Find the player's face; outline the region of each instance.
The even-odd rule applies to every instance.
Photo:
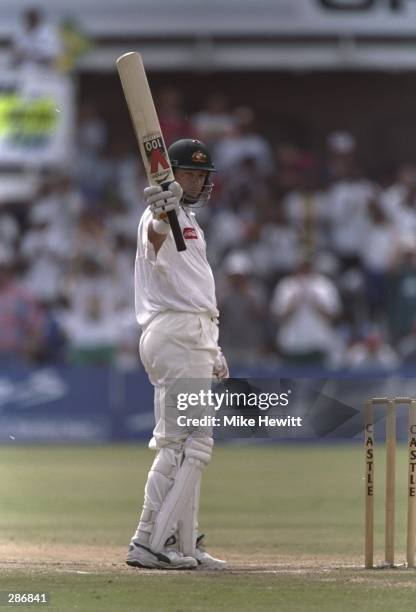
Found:
[[[202,170],[188,170],[179,168],[175,170],[175,178],[180,184],[185,194],[186,194],[193,198],[198,198],[200,195],[205,183],[206,178],[208,173]]]

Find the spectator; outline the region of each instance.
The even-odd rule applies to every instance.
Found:
[[[103,260],[90,254],[90,255],[79,258],[75,265],[75,269],[72,276],[68,281],[66,296],[70,309],[81,314],[79,315],[84,321],[86,312],[95,300],[100,303],[100,312],[102,311],[106,317],[114,313],[124,297],[117,294],[114,290],[114,278],[113,273],[106,268]]]
[[[235,165],[234,172],[227,179],[226,186],[222,188],[221,199],[221,206],[226,208],[235,207],[243,218],[248,221],[256,221],[259,217],[265,201],[269,196],[269,186],[262,173],[254,156],[246,155]]]
[[[54,68],[59,56],[62,51],[60,38],[57,28],[52,24],[47,21],[41,11],[36,8],[29,8],[24,11],[22,18],[22,23],[17,32],[13,40],[12,47],[12,65],[27,68],[37,67],[50,68]]]
[[[416,365],[416,316],[412,322],[411,327],[409,333],[402,338],[398,345],[398,352],[401,358],[404,365]]]
[[[261,224],[259,224],[259,231],[257,239],[251,244],[244,244],[252,259],[256,277],[264,280],[268,291],[274,288],[278,281],[284,276],[293,272],[297,264],[300,249],[298,232],[288,223],[283,205],[279,198],[278,194],[272,194],[265,203]]]
[[[54,172],[45,178],[41,184],[35,199],[32,205],[32,209],[43,209],[48,212],[47,222],[53,229],[68,249],[73,249],[72,242],[74,238],[74,230],[82,211],[84,207],[84,202],[73,178],[63,172],[62,173]]]
[[[61,323],[66,335],[68,346],[68,362],[78,365],[100,365],[112,363],[115,357],[119,332],[118,319],[115,312],[106,311],[97,295],[91,295],[86,297],[84,309],[70,311],[62,317]]]
[[[316,273],[311,263],[305,259],[300,262],[295,273],[284,278],[278,283],[273,296],[271,307],[272,314],[278,319],[277,345],[280,353],[286,363],[294,365],[323,365],[328,361],[336,344],[336,332],[334,328],[334,323],[341,310],[341,305],[337,289],[333,282],[324,276]]]
[[[367,293],[365,282],[365,275],[360,265],[356,265],[339,274],[337,278],[337,287],[340,293],[343,306],[343,312],[342,319],[349,331],[349,335],[353,335],[360,331],[363,324],[367,321],[369,309],[366,299]]]
[[[367,296],[368,314],[371,320],[382,322],[387,313],[390,275],[390,271],[393,261],[397,253],[399,242],[399,233],[385,215],[378,200],[374,199],[368,203],[368,221],[366,229],[366,237],[361,246],[361,257],[365,275],[365,284]]]
[[[391,369],[398,367],[399,363],[398,356],[392,347],[388,344],[379,330],[373,330],[366,335],[362,341],[354,344],[347,351],[345,360],[347,367],[358,369],[384,368]]]
[[[115,251],[113,256],[114,274],[114,293],[121,297],[117,306],[132,310],[134,301],[134,262],[136,246],[122,231],[114,236]]]
[[[52,187],[50,195],[50,201],[55,209],[54,225],[59,232],[63,241],[70,243],[73,239],[74,232],[79,219],[85,208],[85,203],[73,177],[63,171],[54,175],[52,183]]]
[[[407,199],[409,194],[415,190],[416,186],[416,166],[412,164],[402,164],[399,169],[396,182],[384,191],[381,197],[381,202],[384,210],[388,218],[392,221],[397,222],[400,215],[400,210],[403,202]]]
[[[250,158],[255,160],[259,172],[264,176],[270,175],[273,171],[272,154],[270,146],[267,142],[255,129],[255,117],[254,113],[250,108],[244,107],[239,107],[233,112],[234,126],[234,130],[230,133],[219,142],[216,152],[216,164],[220,172],[230,176],[244,159]]]
[[[118,146],[113,148],[114,155],[113,160],[114,181],[112,186],[114,193],[114,199],[120,200],[119,213],[116,223],[117,229],[127,235],[136,243],[137,238],[137,219],[142,215],[144,204],[142,197],[143,189],[148,185],[147,180],[142,165],[137,163],[137,155],[133,155],[123,143],[117,142]],[[112,222],[110,230],[114,226]]]
[[[264,354],[266,343],[266,327],[265,322],[266,306],[265,293],[260,284],[255,282],[252,277],[252,264],[249,257],[243,252],[236,251],[229,254],[224,262],[225,281],[219,291],[219,297],[218,301],[221,314],[221,334],[220,341],[223,351],[227,353],[229,363],[241,365],[253,365],[259,362]]]
[[[284,192],[289,192],[298,188],[299,176],[299,161],[303,154],[295,145],[288,143],[278,144],[276,151],[276,162],[279,185]]]
[[[327,192],[328,204],[328,213],[330,224],[331,245],[335,253],[340,259],[342,271],[360,264],[360,256],[361,246],[365,238],[366,225],[368,217],[368,203],[374,196],[374,185],[368,180],[361,177],[358,169],[356,157],[355,142],[350,134],[342,132],[337,132],[330,135],[328,139],[329,157],[328,163],[331,177],[333,181]]]
[[[12,252],[16,249],[19,236],[20,232],[18,224],[14,216],[5,209],[0,206],[0,243],[6,247]]]
[[[87,101],[80,105],[78,116],[78,123],[77,144],[79,151],[85,154],[92,154],[102,152],[105,148],[108,142],[108,131],[104,121],[100,118],[98,111],[92,102]]]
[[[128,307],[117,312],[118,327],[116,353],[114,365],[121,370],[127,371],[136,369],[140,367],[139,350],[139,346],[140,334],[137,328],[137,322],[134,310],[134,305],[130,302]]]
[[[339,180],[343,180],[348,173],[350,175],[356,171],[356,157],[357,151],[355,138],[349,131],[337,130],[328,134],[327,141],[327,159],[328,181],[335,182]]]
[[[414,235],[404,235],[401,239],[400,249],[393,265],[392,278],[392,282],[390,287],[391,295],[389,314],[389,330],[393,339],[397,342],[402,338],[410,333],[412,329],[416,310],[416,240]]]
[[[297,232],[299,236],[300,244],[304,251],[312,252],[325,247],[326,243],[328,219],[328,204],[326,196],[319,187],[317,162],[310,154],[305,154],[296,160],[297,180],[296,187],[284,197],[282,204],[285,209],[286,216],[291,225]]]
[[[403,195],[401,199],[396,201],[396,205],[394,209],[390,209],[391,218],[397,230],[400,234],[406,233],[409,234],[411,233],[416,234],[416,185],[410,187],[410,186],[403,191]]]
[[[23,359],[34,360],[40,348],[43,322],[43,315],[37,303],[32,294],[18,283],[14,271],[15,260],[12,252],[0,244],[0,358],[10,358],[17,357]]]
[[[238,213],[238,202],[235,202],[233,207],[221,209],[213,217],[208,228],[208,259],[216,266],[220,266],[222,260],[225,254],[232,249],[236,249],[244,242],[246,231],[246,224]]]
[[[71,255],[71,244],[64,240],[61,233],[53,222],[54,210],[47,201],[34,206],[29,214],[30,226],[21,242],[21,256],[26,268],[25,283],[32,293],[39,301],[52,302],[56,300],[63,294],[63,279],[68,267]]]
[[[74,178],[76,182],[77,189],[84,198],[90,209],[98,206],[104,197],[109,184],[113,176],[113,165],[109,158],[109,149],[113,146],[109,139],[106,126],[95,106],[91,103],[86,103],[80,108],[77,137],[77,154],[74,160]]]
[[[182,96],[179,90],[174,87],[166,87],[160,91],[156,97],[156,105],[162,133],[163,133],[165,142],[168,147],[177,140],[184,138],[191,137],[189,121],[186,117],[183,105]]]
[[[105,266],[108,271],[112,271],[113,267],[113,238],[110,231],[106,226],[103,218],[89,212],[84,212],[79,218],[77,227],[74,234],[74,252],[77,257],[94,260]]]
[[[192,116],[191,121],[193,127],[193,131],[199,139],[206,143],[215,160],[216,148],[219,142],[233,131],[234,123],[233,117],[227,108],[228,106],[226,97],[220,92],[216,92],[207,98],[205,108]]]
[[[66,338],[60,322],[60,318],[64,301],[62,297],[60,300],[39,302],[43,315],[39,349],[37,353],[37,362],[42,363],[63,363],[66,359]]]

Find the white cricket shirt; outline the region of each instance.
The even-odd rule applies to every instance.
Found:
[[[154,248],[148,238],[148,226],[152,219],[150,208],[146,208],[139,223],[135,270],[135,306],[137,322],[144,328],[157,314],[167,311],[199,313],[208,313],[212,316],[218,316],[213,273],[206,257],[206,244],[203,233],[196,220],[194,213],[181,208],[178,214],[178,220],[181,227],[187,249],[183,252],[177,252],[172,232],[168,234],[156,256]]]

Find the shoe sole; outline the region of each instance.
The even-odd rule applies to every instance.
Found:
[[[151,565],[150,563],[146,565],[147,564],[142,564],[138,561],[131,561],[127,560],[125,563],[131,567],[135,567],[147,569],[157,569],[180,570],[191,570],[196,569],[197,566],[191,565],[178,565],[164,564],[162,561],[157,564]]]
[[[209,565],[211,564],[205,564],[198,562],[198,564],[197,569],[201,571],[207,570],[208,571],[219,571],[227,569],[227,565],[226,563],[222,564],[215,564]]]

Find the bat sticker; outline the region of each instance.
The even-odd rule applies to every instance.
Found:
[[[170,171],[170,165],[167,157],[167,153],[162,138],[159,136],[151,135],[143,138],[143,144],[152,177],[153,180],[158,183],[162,183],[169,177]]]

